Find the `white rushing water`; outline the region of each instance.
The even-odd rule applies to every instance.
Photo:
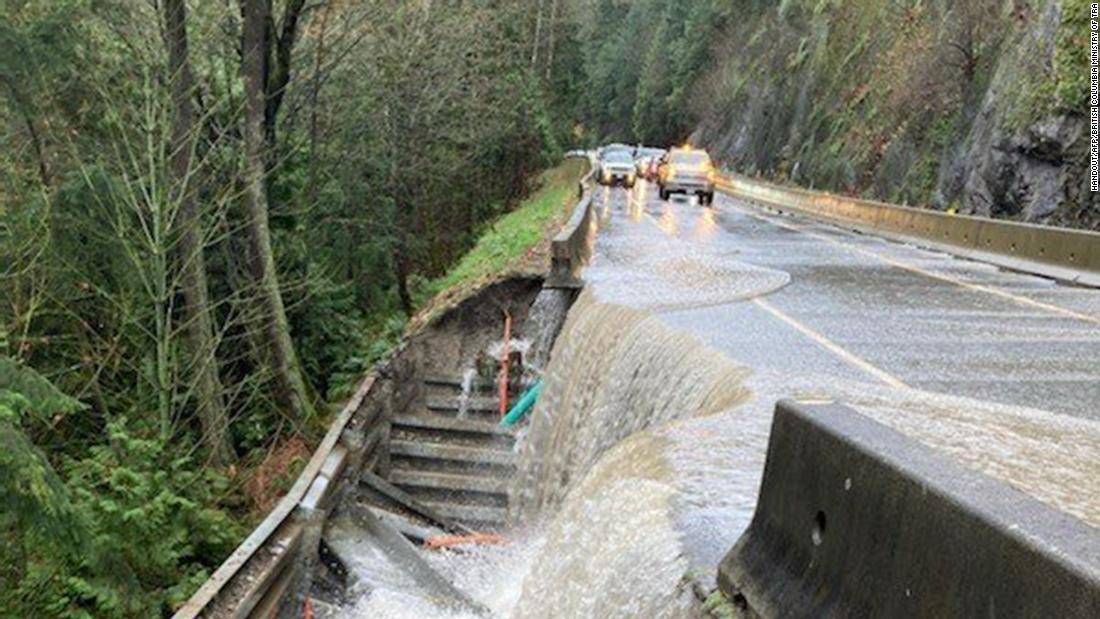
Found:
[[[468,411],[469,406],[474,383],[478,376],[478,369],[475,367],[468,367],[463,372],[461,382],[461,391],[458,401],[458,411],[457,415],[460,419],[465,418]]]
[[[718,232],[706,211],[690,223],[662,215],[650,219],[632,203],[625,206],[632,223],[601,239],[601,253],[585,276],[590,285],[570,311],[543,376],[547,384],[518,446],[520,460],[512,491],[512,526],[508,545],[428,554],[428,560],[461,589],[502,617],[689,617],[699,608],[691,584],[712,585],[716,564],[749,524],[759,487],[774,402],[781,397],[808,397],[836,399],[979,470],[1100,527],[1100,424],[1029,409],[876,384],[869,381],[772,367],[747,367],[737,361],[736,351],[720,352],[681,327],[687,309],[734,304],[779,290],[790,281],[786,273],[745,264],[725,246],[704,241]],[[360,617],[452,617],[409,591],[383,587],[359,600],[348,614]]]

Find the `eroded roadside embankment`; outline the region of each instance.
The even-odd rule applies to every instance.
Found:
[[[706,210],[692,218],[677,216],[676,205],[651,213],[633,195],[626,204],[604,201],[603,226],[595,263],[584,272],[589,287],[571,309],[546,372],[546,391],[521,439],[508,545],[428,556],[435,568],[501,617],[618,616],[675,617],[697,613],[699,598],[713,587],[715,566],[749,524],[755,504],[775,400],[790,396],[840,400],[891,427],[1093,525],[1100,525],[1100,492],[1093,491],[1100,476],[1100,425],[1029,409],[876,384],[866,380],[806,372],[797,363],[747,366],[734,349],[719,353],[681,325],[685,308],[714,307],[723,316],[723,329],[751,331],[754,327],[726,311],[743,301],[782,289],[791,280],[785,272],[749,265],[725,244],[711,241],[720,235],[714,213]],[[379,597],[358,607],[358,616],[455,616],[412,595],[395,604]]]

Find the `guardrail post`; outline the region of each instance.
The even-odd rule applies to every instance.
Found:
[[[295,517],[303,523],[302,541],[299,550],[300,556],[298,564],[298,571],[292,593],[288,598],[289,604],[284,604],[283,608],[279,615],[288,619],[296,619],[300,618],[307,599],[310,595],[314,579],[319,563],[320,543],[323,532],[324,523],[328,515],[328,510],[315,507],[298,506]]]

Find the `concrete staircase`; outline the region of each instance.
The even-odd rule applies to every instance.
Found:
[[[364,479],[367,502],[418,522],[418,526],[405,527],[404,534],[414,538],[434,534],[433,525],[440,521],[454,523],[478,531],[493,531],[502,528],[507,514],[509,480],[515,470],[514,439],[513,433],[498,426],[500,416],[498,401],[489,386],[471,389],[462,414],[462,380],[457,377],[436,376],[424,380],[422,408],[397,414],[392,421],[390,437],[390,469],[388,480]],[[409,514],[408,504],[417,506],[413,514]]]

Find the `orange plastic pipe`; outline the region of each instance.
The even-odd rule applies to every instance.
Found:
[[[427,538],[424,542],[424,546],[430,549],[437,549],[446,548],[463,545],[476,544],[498,545],[506,543],[506,538],[498,534],[490,533],[473,533],[465,535],[461,535],[439,536]]]
[[[507,310],[504,310],[505,321],[504,324],[504,336],[502,349],[501,368],[499,379],[499,406],[500,414],[502,418],[508,413],[508,387],[509,369],[510,347],[511,317]]]

